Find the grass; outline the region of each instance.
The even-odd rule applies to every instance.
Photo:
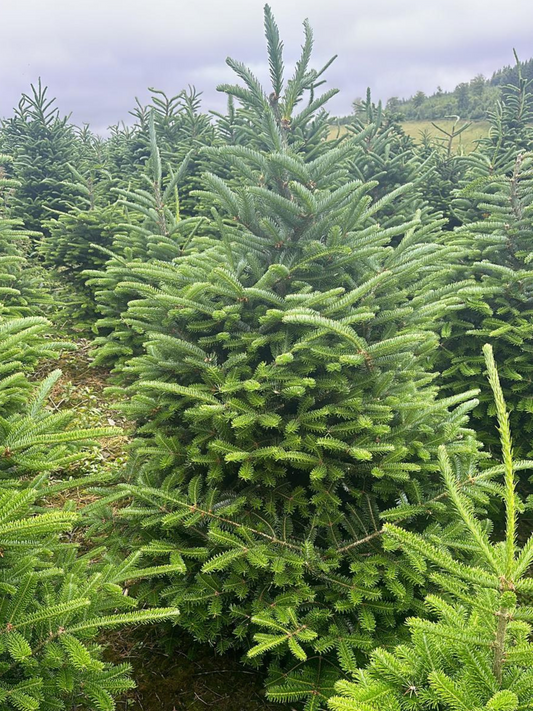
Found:
[[[64,351],[58,360],[45,361],[33,376],[36,382],[43,380],[51,371],[58,368],[63,373],[50,394],[48,401],[49,408],[58,412],[65,409],[75,413],[74,425],[79,428],[119,427],[124,433],[99,439],[99,445],[87,451],[87,457],[71,466],[75,470],[80,470],[87,474],[95,474],[98,468],[116,461],[117,465],[126,460],[126,449],[133,425],[112,406],[116,403],[103,392],[108,384],[109,373],[103,368],[93,368],[90,353],[93,345],[87,338],[65,338],[76,345],[76,350]]]
[[[486,121],[472,121],[467,129],[459,136],[454,141],[454,148],[457,153],[461,149],[468,153],[475,149],[478,140],[487,136],[490,124]],[[418,142],[420,141],[424,133],[429,133],[432,137],[441,138],[447,141],[447,137],[433,125],[432,121],[421,120],[417,121],[408,121],[401,123],[406,134],[410,136]],[[447,132],[451,132],[454,122],[452,119],[448,119],[433,122]],[[461,126],[463,122],[458,124]]]
[[[454,141],[453,147],[455,152],[463,151],[467,153],[475,149],[478,140],[486,136],[489,129],[489,123],[486,121],[472,121],[470,126],[458,137]],[[423,134],[428,133],[432,138],[442,139],[447,142],[446,136],[434,126],[432,122],[428,120],[419,120],[415,121],[406,121],[401,124],[406,134],[410,136],[417,142],[421,142]],[[345,126],[332,126],[328,138],[332,140],[345,134],[347,130]],[[450,132],[455,121],[448,119],[434,122],[440,127],[446,131]]]

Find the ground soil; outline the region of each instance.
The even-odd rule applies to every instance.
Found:
[[[184,634],[173,640],[172,647],[166,650],[157,629],[142,629],[135,633],[120,631],[109,638],[110,645],[106,653],[107,658],[115,662],[129,662],[133,667],[133,676],[138,686],[117,702],[117,711],[206,711],[211,708],[221,711],[282,711],[282,707],[267,702],[264,695],[264,680],[262,676],[245,665],[237,654],[218,655],[208,645],[200,645]]]

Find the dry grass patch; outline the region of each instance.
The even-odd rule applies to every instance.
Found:
[[[453,148],[455,152],[462,152],[469,153],[475,149],[479,140],[487,136],[490,124],[486,121],[472,121],[470,126],[459,136],[454,141]],[[446,144],[447,140],[445,135],[435,127],[431,121],[422,120],[418,121],[406,121],[401,124],[406,134],[413,138],[419,144],[422,140],[425,133],[435,139],[442,139]],[[328,139],[334,140],[348,133],[348,129],[343,125],[332,125],[329,132]],[[451,131],[454,123],[454,119],[446,119],[433,122],[446,131]]]

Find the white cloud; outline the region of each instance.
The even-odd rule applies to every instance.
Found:
[[[146,96],[145,86],[156,86],[175,93],[192,82],[204,93],[206,105],[219,109],[224,102],[215,90],[216,85],[233,79],[223,60],[228,54],[256,67],[262,80],[265,75],[262,0],[0,0],[0,115],[5,115],[40,74],[57,96],[65,113],[73,109],[75,119],[104,125],[126,117],[136,95]],[[508,0],[504,3],[489,3],[484,0],[371,0],[270,0],[286,45],[287,65],[296,58],[302,40],[301,21],[308,16],[315,31],[315,61],[318,66],[336,52],[341,56],[328,73],[329,85],[339,86],[343,93],[331,103],[333,111],[348,112],[352,100],[370,85],[377,97],[412,94],[419,88],[429,93],[439,84],[447,89],[479,72],[487,74],[512,60],[512,47],[516,47],[523,58],[531,56],[530,38],[533,27],[533,4],[527,0]]]

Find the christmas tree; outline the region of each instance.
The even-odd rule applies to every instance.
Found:
[[[126,281],[116,284],[115,293],[130,295],[122,321],[143,340],[145,353],[129,361],[123,370],[125,411],[139,423],[131,467],[133,483],[120,487],[110,500],[122,495],[133,502],[117,514],[126,527],[118,535],[162,563],[182,561],[183,570],[157,585],[160,598],[181,608],[180,623],[200,639],[216,642],[219,650],[244,643],[252,660],[264,654],[274,661],[274,678],[286,664],[315,679],[308,695],[325,695],[332,685],[330,664],[353,670],[378,640],[395,639],[398,622],[422,604],[417,591],[425,578],[380,545],[384,520],[411,519],[420,514],[448,515],[439,503],[438,446],[445,443],[457,454],[477,451],[466,425],[473,393],[440,400],[429,369],[429,355],[438,342],[433,325],[461,302],[460,285],[450,283],[461,251],[446,245],[440,221],[414,210],[407,220],[384,227],[379,219],[409,187],[370,197],[377,183],[351,179],[352,162],[358,157],[360,136],[331,145],[323,141],[328,123],[322,107],[334,91],[316,94],[322,71],[311,69],[312,32],[306,22],[303,51],[292,78],[285,83],[281,41],[269,8],[265,20],[272,88],[268,95],[245,65],[227,60],[244,84],[221,87],[242,104],[236,137],[247,123],[249,139],[206,150],[212,166],[231,165],[231,174],[206,173],[199,197],[219,237],[198,242],[192,252],[166,262],[122,261]]]

